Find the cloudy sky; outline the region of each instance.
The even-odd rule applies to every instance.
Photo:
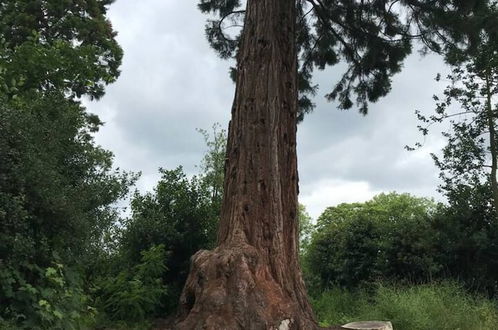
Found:
[[[106,124],[97,137],[97,142],[115,153],[115,164],[123,169],[143,172],[137,187],[143,191],[152,190],[159,177],[158,167],[170,169],[182,165],[188,174],[195,174],[206,149],[203,138],[195,128],[209,129],[216,121],[226,128],[235,87],[228,77],[229,63],[220,60],[210,48],[204,36],[205,16],[196,9],[197,0],[118,0],[111,6],[109,15],[125,53],[121,75],[117,82],[108,87],[106,96],[100,101],[87,104],[88,108],[99,115]],[[403,72],[395,77],[393,90],[389,95],[371,107],[369,115],[365,117],[354,111],[339,111],[335,104],[326,102],[323,96],[335,81],[339,74],[338,67],[315,74],[315,81],[322,87],[315,100],[317,107],[298,127],[298,154],[300,181],[300,200],[315,219],[326,207],[343,202],[364,201],[381,192],[397,191],[442,199],[437,193],[438,173],[428,153],[438,151],[444,143],[439,134],[435,134],[426,139],[424,147],[414,152],[406,152],[403,147],[421,140],[414,112],[415,108],[430,114],[434,106],[432,95],[441,91],[445,86],[434,81],[435,73],[448,71],[437,56],[420,57],[416,53],[406,61]]]

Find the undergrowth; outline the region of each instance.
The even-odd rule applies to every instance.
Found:
[[[457,284],[448,282],[439,283],[406,287],[380,284],[374,288],[351,291],[347,291],[336,288],[324,292],[313,300],[314,309],[321,324],[325,326],[363,320],[388,320],[392,322],[395,330],[491,330],[498,329],[498,306],[496,302],[479,296],[472,296]]]

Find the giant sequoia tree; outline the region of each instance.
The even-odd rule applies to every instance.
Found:
[[[476,8],[488,5],[486,1],[476,1],[354,0],[248,0],[244,9],[240,0],[200,0],[200,10],[215,15],[207,24],[207,38],[223,58],[236,57],[237,65],[233,72],[237,84],[229,130],[225,171],[224,195],[217,248],[211,251],[201,251],[193,256],[190,274],[182,295],[179,317],[175,327],[182,329],[317,329],[307,296],[298,263],[298,230],[297,205],[298,183],[296,151],[296,123],[312,106],[309,97],[315,90],[311,82],[312,68],[322,69],[343,60],[349,65],[327,97],[338,100],[341,108],[348,109],[357,104],[362,113],[366,113],[368,102],[377,100],[390,91],[392,75],[399,71],[403,60],[410,52],[412,39],[421,39],[428,50],[443,51],[452,48],[471,48],[478,34],[473,33],[476,20],[473,13]],[[230,26],[242,26],[240,33],[226,33]]]

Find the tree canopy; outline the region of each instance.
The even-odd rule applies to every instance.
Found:
[[[493,15],[494,6],[492,1],[486,0],[458,1],[379,0],[360,1],[340,0],[297,0],[297,29],[296,43],[299,59],[299,101],[300,119],[314,108],[311,98],[315,93],[318,87],[312,83],[312,74],[315,69],[321,70],[342,62],[346,64],[342,77],[336,81],[326,96],[327,100],[337,100],[341,109],[349,109],[356,105],[361,113],[366,114],[368,110],[368,103],[376,101],[390,92],[392,76],[401,70],[403,61],[412,51],[414,41],[420,41],[424,52],[431,51],[445,54],[447,61],[456,62],[466,53],[475,51],[483,30],[489,31],[492,39],[496,40],[496,33],[493,28],[498,24],[496,15]],[[206,34],[210,44],[222,58],[236,58],[245,14],[244,2],[239,0],[200,0],[198,7],[202,12],[212,14],[206,25]]]
[[[0,46],[2,50],[0,57],[0,66],[4,71],[6,85],[21,86],[26,90],[48,91],[59,90],[75,98],[85,95],[95,98],[103,97],[105,85],[114,82],[118,76],[122,57],[122,50],[115,39],[116,33],[106,15],[108,7],[114,0],[64,1],[42,0],[31,0],[27,1],[0,1]]]

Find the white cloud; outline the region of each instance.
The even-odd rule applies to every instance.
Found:
[[[149,0],[120,0],[111,5],[110,16],[125,54],[121,76],[116,83],[108,88],[106,96],[98,102],[87,103],[90,110],[98,114],[106,123],[97,137],[97,142],[116,153],[116,165],[124,169],[144,172],[137,186],[143,190],[151,190],[159,177],[157,169],[161,167],[170,169],[182,164],[189,175],[194,173],[206,149],[201,135],[194,128],[209,129],[214,122],[228,123],[234,88],[228,76],[229,63],[221,60],[209,47],[204,34],[205,17],[196,8],[197,1]],[[353,111],[338,111],[333,103],[326,103],[323,96],[333,85],[340,72],[340,66],[315,74],[315,81],[322,86],[315,101],[317,106],[313,114],[308,115],[298,129],[298,155],[301,190],[300,199],[315,218],[324,208],[342,202],[363,201],[382,191],[408,192],[437,197],[437,171],[429,155],[429,151],[436,151],[442,146],[442,139],[432,136],[427,140],[424,149],[409,154],[402,148],[421,139],[416,127],[418,123],[413,113],[415,108],[430,113],[434,107],[432,96],[444,87],[433,80],[435,73],[446,70],[441,59],[431,56],[422,59],[416,54],[407,59],[403,73],[395,75],[392,92],[376,104],[372,105],[368,116],[364,117]]]
[[[308,213],[316,220],[325,208],[343,203],[363,202],[368,200],[381,192],[373,190],[371,186],[368,182],[352,182],[330,179],[325,179],[301,188],[303,190],[299,197],[300,203],[306,206]]]

